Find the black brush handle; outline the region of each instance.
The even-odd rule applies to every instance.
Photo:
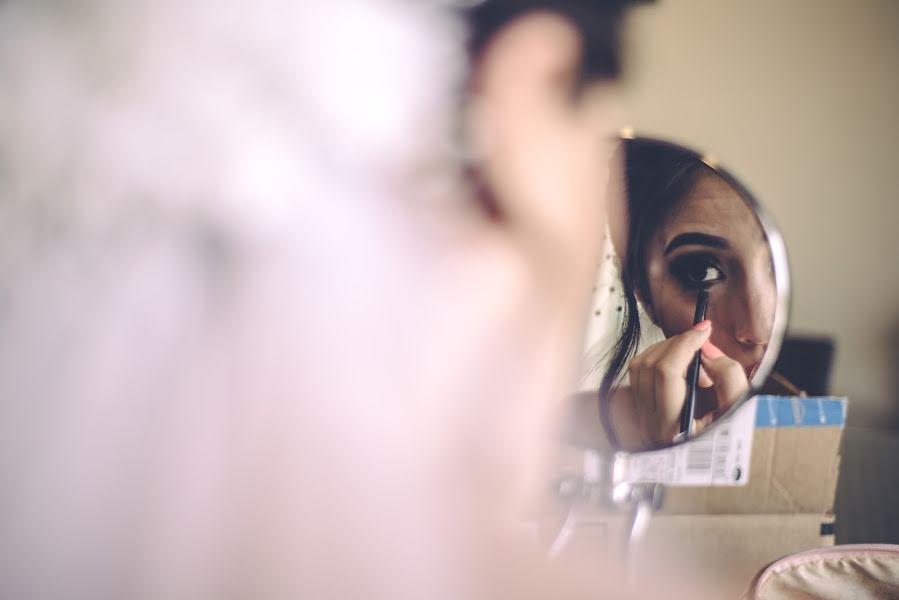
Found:
[[[687,391],[684,406],[682,411],[680,431],[685,439],[690,437],[695,413],[696,395],[696,391],[701,363],[701,352],[697,351],[687,373]],[[705,320],[708,302],[708,291],[701,291],[698,295],[693,324],[696,325]]]

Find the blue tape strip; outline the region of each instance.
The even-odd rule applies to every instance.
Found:
[[[847,401],[846,398],[820,397],[773,396],[763,395],[757,397],[756,428],[845,426]]]

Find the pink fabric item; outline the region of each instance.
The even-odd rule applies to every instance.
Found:
[[[779,559],[764,569],[756,576],[744,598],[748,600],[761,600],[776,599],[780,600],[843,599],[866,600],[899,598],[899,546],[883,544],[863,544],[859,545],[844,545],[806,551]]]

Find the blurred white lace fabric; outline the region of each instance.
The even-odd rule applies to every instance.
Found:
[[[595,390],[599,388],[609,360],[611,352],[620,335],[624,320],[625,297],[620,272],[620,260],[607,229],[604,239],[604,246],[597,269],[592,305],[586,334],[579,391]],[[660,328],[654,324],[644,311],[642,305],[638,303],[638,311],[641,327],[641,336],[637,349],[638,353],[665,338]],[[627,372],[622,375],[621,382],[627,383]]]

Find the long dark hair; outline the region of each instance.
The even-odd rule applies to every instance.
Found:
[[[626,235],[612,235],[625,246],[616,249],[620,258],[620,272],[624,299],[622,324],[617,341],[608,354],[608,363],[599,388],[599,412],[601,421],[611,440],[617,444],[617,437],[612,427],[609,412],[609,402],[611,389],[619,383],[626,366],[635,353],[641,338],[641,330],[637,295],[652,304],[647,278],[645,251],[651,238],[665,219],[692,188],[702,173],[715,173],[695,153],[667,143],[648,139],[624,139],[616,152],[621,153],[619,164],[623,163],[626,205],[624,224]]]

